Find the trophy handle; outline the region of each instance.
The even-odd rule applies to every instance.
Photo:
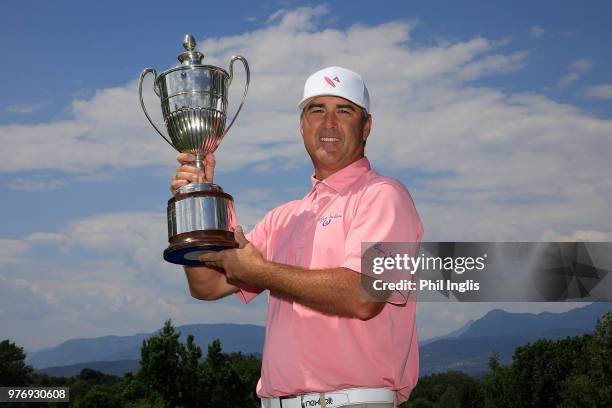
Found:
[[[229,78],[229,82],[228,86],[232,83],[233,77],[233,65],[236,60],[241,61],[245,69],[246,75],[246,82],[243,95],[242,100],[234,116],[229,124],[223,133],[223,137],[227,133],[232,126],[237,117],[240,112],[245,100],[247,94],[250,81],[250,72],[248,63],[246,59],[239,55],[235,55],[237,56],[232,56],[230,63],[229,72],[230,77]]]
[[[144,78],[147,74],[152,73],[154,74],[154,91],[159,98],[159,94],[155,84],[157,78],[157,74],[155,68],[147,68],[141,73],[139,81],[139,95],[141,106],[146,117],[150,123],[160,136],[174,148],[175,148],[171,141],[162,133],[154,123],[148,114],[143,98],[142,91],[142,87]]]

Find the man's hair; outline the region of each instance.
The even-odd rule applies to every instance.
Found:
[[[362,128],[370,117],[370,114],[363,108],[361,108],[362,118],[361,117],[362,126]]]

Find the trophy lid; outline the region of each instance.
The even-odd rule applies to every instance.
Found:
[[[178,61],[179,60],[183,66],[192,65],[201,65],[204,54],[196,50],[196,42],[194,36],[191,34],[186,34],[182,45],[186,51],[182,52],[178,57]]]

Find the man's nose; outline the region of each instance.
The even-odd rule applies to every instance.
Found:
[[[337,117],[335,113],[336,112],[330,111],[332,112],[327,112],[324,118],[324,126],[327,128],[336,128],[337,126]]]

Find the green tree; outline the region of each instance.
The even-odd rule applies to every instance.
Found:
[[[599,402],[597,386],[588,375],[580,374],[571,375],[564,383],[561,393],[561,402],[558,406],[562,408],[585,407],[583,408],[591,407],[596,408],[602,406],[609,406],[599,404]]]
[[[414,408],[433,408],[434,404],[428,400],[422,397],[418,397],[416,398],[410,398],[410,400],[402,404],[401,403],[401,407]]]
[[[114,384],[119,380],[116,376],[107,374],[93,369],[87,368],[82,369],[77,378],[85,381],[90,384],[95,385],[104,385],[102,384],[110,385]]]
[[[78,406],[95,406],[97,400],[104,401],[109,401],[110,405],[113,400],[121,401],[121,396],[119,390],[119,378],[113,375],[106,374],[96,370],[84,367],[78,375],[70,378],[66,383],[60,386],[68,386],[70,390],[70,400]],[[109,397],[102,398],[100,394],[109,394]],[[58,381],[56,377],[52,382]],[[36,385],[43,385],[38,383]]]
[[[253,355],[244,355],[239,352],[237,353],[231,353],[226,355],[228,364],[230,364],[238,375],[240,379],[243,402],[245,407],[251,406],[256,407],[260,407],[260,402],[259,398],[256,394],[256,388],[261,372],[261,359]]]
[[[204,406],[212,408],[223,407],[259,407],[260,403],[255,393],[256,383],[259,377],[261,362],[256,356],[244,356],[240,353],[224,354],[219,340],[215,340],[209,345],[206,359],[200,362],[202,355],[201,349],[195,344],[193,336],[188,335],[184,344],[180,342],[180,333],[176,332],[170,321],[166,321],[159,334],[144,341],[141,349],[140,370],[136,375],[126,374],[121,380],[118,387],[124,403],[130,407],[152,406],[161,407],[195,407]]]
[[[0,386],[26,386],[31,384],[31,378],[32,368],[25,364],[26,355],[22,349],[7,339],[0,342]]]
[[[570,337],[557,341],[543,339],[516,349],[511,366],[502,366],[494,355],[490,361],[490,371],[482,380],[481,385],[485,407],[597,407],[612,407],[612,313],[609,312],[599,319],[593,334]]]
[[[560,407],[607,407],[612,406],[612,313],[608,312],[598,320],[593,336],[589,338],[589,342],[584,354],[570,376],[564,381],[560,396],[561,400]]]
[[[182,404],[186,407],[193,407],[201,405],[202,391],[202,387],[201,372],[199,366],[199,360],[202,356],[202,352],[199,346],[194,343],[194,336],[188,335],[186,340],[186,344],[181,353],[180,366],[181,380]]]
[[[500,362],[500,357],[498,353],[493,353],[489,358],[489,367],[490,371],[481,381],[481,391],[483,398],[483,406],[488,408],[503,407],[511,408],[520,406],[516,394],[516,383],[511,368],[502,366]]]
[[[75,399],[73,404],[70,404],[76,408],[121,408],[122,406],[121,400],[110,386],[96,385],[89,389],[86,394]]]
[[[608,312],[599,319],[595,329],[592,344],[590,364],[594,371],[593,380],[598,386],[598,394],[602,406],[612,406],[612,312]]]
[[[547,339],[539,340],[532,344],[517,348],[514,355],[511,369],[512,375],[518,384],[514,390],[519,398],[521,407],[535,406],[540,407],[556,407],[561,401],[561,394],[566,380],[578,369],[584,366],[585,358],[589,353],[589,346],[591,339],[591,334],[582,336],[570,337],[557,341]]]
[[[140,368],[137,377],[144,387],[149,401],[160,402],[169,407],[186,406],[194,406],[199,399],[199,394],[201,387],[198,366],[198,360],[202,355],[201,349],[193,343],[193,336],[188,335],[186,346],[179,341],[180,333],[176,332],[169,319],[159,334],[144,341],[141,350]]]
[[[138,377],[133,375],[132,373],[128,372],[120,379],[119,386],[120,392],[124,400],[129,401],[135,402],[140,400],[144,400],[147,395],[146,387],[142,381]]]
[[[481,407],[483,403],[478,380],[462,372],[454,371],[450,371],[446,373],[435,374],[420,378],[408,401],[401,406],[411,408],[422,407],[451,407],[456,405],[462,407]]]
[[[436,408],[461,408],[461,402],[459,397],[459,393],[457,391],[454,386],[449,386],[440,397],[439,401],[433,406]]]
[[[204,396],[208,407],[215,408],[227,408],[239,406],[244,407],[255,407],[260,406],[259,401],[255,394],[255,384],[252,383],[252,375],[241,376],[239,370],[245,366],[245,361],[240,353],[229,357],[222,353],[221,342],[217,339],[212,342],[208,348],[207,358],[202,365],[202,373],[204,388]]]

